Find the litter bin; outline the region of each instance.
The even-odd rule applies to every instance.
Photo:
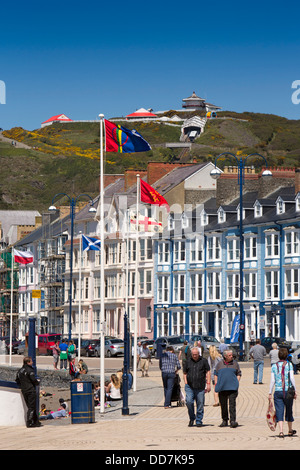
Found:
[[[71,418],[72,424],[87,423],[94,423],[95,421],[94,396],[91,382],[75,381],[70,382],[71,394]]]

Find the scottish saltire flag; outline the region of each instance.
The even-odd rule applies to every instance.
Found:
[[[230,343],[233,343],[238,342],[239,338],[240,328],[240,314],[236,315],[233,321],[232,328],[231,332]]]
[[[95,238],[88,237],[84,235],[82,235],[82,250],[85,251],[92,250],[96,251],[100,251],[101,242],[99,239]]]
[[[104,119],[105,127],[106,152],[130,153],[141,152],[151,150],[151,147],[147,141],[135,130],[129,130],[119,125],[117,125]]]

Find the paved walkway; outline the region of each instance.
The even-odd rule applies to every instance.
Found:
[[[89,424],[71,424],[70,418],[62,420],[44,422],[43,427],[31,429],[24,427],[0,427],[0,449],[13,450],[17,449],[46,450],[105,450],[109,451],[120,450],[174,451],[213,450],[300,450],[300,405],[296,402],[294,406],[295,428],[299,434],[291,438],[287,436],[283,439],[278,438],[278,430],[274,432],[270,431],[267,425],[265,416],[268,400],[268,392],[270,376],[270,364],[266,361],[264,372],[264,385],[253,385],[253,362],[241,363],[242,376],[237,404],[237,418],[239,425],[236,429],[220,428],[220,407],[213,407],[213,393],[207,395],[203,428],[188,427],[188,416],[186,407],[174,407],[165,410],[163,406],[163,393],[160,372],[155,362],[150,371],[150,378],[137,378],[137,390],[129,395],[129,416],[122,416],[122,403],[105,411],[103,417],[99,410],[95,411],[96,422]],[[300,391],[300,375],[296,375],[296,384]],[[287,424],[285,430],[287,434]]]

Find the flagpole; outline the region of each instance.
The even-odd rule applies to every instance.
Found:
[[[141,175],[137,174],[137,190],[136,213],[137,211],[136,218],[136,253],[135,276],[135,307],[134,330],[134,374],[133,387],[133,391],[136,391],[137,373],[137,333],[138,311],[138,293],[139,285],[138,274],[139,252],[139,210],[140,188],[140,176]]]
[[[99,113],[100,123],[100,243],[101,241],[100,250],[100,257],[101,261],[100,272],[100,412],[104,414],[105,404],[105,367],[104,363],[105,347],[105,336],[104,332],[105,312],[105,308],[104,297],[105,293],[104,268],[104,257],[105,253],[104,246],[104,178],[103,145],[103,133],[104,115]]]
[[[13,308],[13,284],[14,264],[14,249],[12,246],[11,251],[11,296],[10,315],[10,344],[9,361],[10,367],[12,364],[12,328]]]
[[[82,233],[83,232],[79,231],[80,243],[79,254],[80,252],[79,259],[79,317],[78,321],[79,325],[78,342],[78,360],[81,359],[81,304],[82,284]]]

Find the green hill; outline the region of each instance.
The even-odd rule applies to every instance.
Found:
[[[59,192],[65,192],[70,195],[77,195],[84,192],[96,197],[99,191],[99,123],[75,123],[65,124],[58,123],[32,131],[28,131],[18,127],[3,132],[3,136],[28,145],[31,149],[16,148],[8,143],[0,142],[1,171],[0,190],[0,209],[30,209],[45,210],[49,205],[54,195]],[[297,167],[300,162],[300,122],[273,115],[250,113],[220,112],[217,119],[208,120],[204,133],[194,142],[189,156],[191,160],[204,161],[214,160],[220,153],[229,152],[239,155],[247,155],[251,153],[259,153],[266,157],[270,166],[282,166]],[[179,161],[181,151],[165,148],[165,142],[179,142],[181,131],[180,126],[171,126],[164,123],[152,122],[144,123],[120,122],[121,125],[130,129],[134,128],[150,143],[152,150],[144,153],[128,154],[106,153],[105,158],[105,173],[122,174],[126,168],[145,169],[149,161]],[[232,159],[224,159],[220,164],[234,164]],[[170,111],[166,114],[170,117],[178,112]],[[258,166],[262,164],[262,158],[254,162]],[[112,119],[115,123],[118,119]]]

